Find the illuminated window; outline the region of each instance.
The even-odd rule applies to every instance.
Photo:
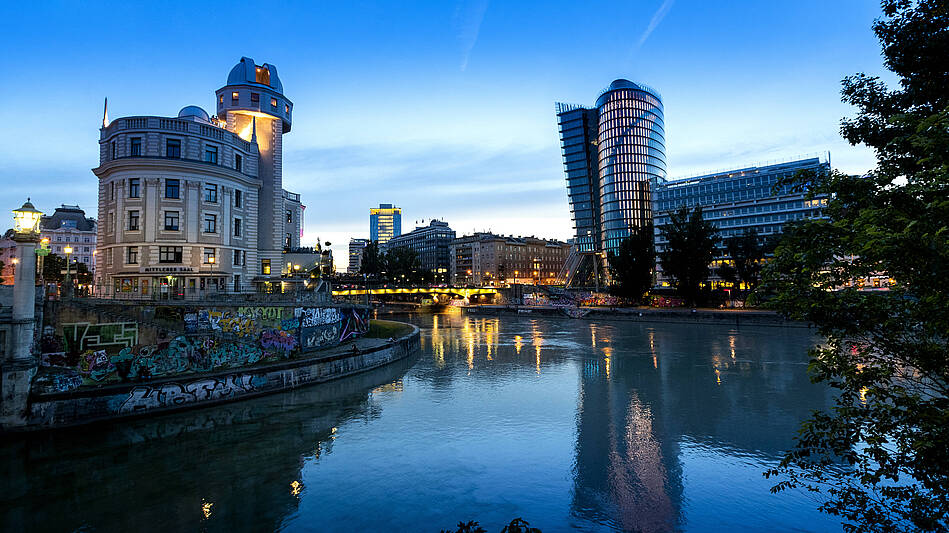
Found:
[[[222,94],[220,95],[219,96],[219,105],[223,105],[224,99],[224,95]]]
[[[290,111],[289,104],[285,104],[285,114],[288,115],[290,114]]]
[[[263,259],[261,262],[261,274],[264,275],[270,275],[271,271],[271,263],[270,259]]]
[[[233,91],[231,97],[232,95],[232,105],[237,105],[239,102],[239,94],[237,91]]]
[[[256,74],[255,79],[256,82],[261,84],[270,85],[270,74],[269,69],[262,67],[257,66],[255,74]]]
[[[271,101],[271,105],[272,109],[276,110],[278,107],[278,103],[276,98],[272,98]]]

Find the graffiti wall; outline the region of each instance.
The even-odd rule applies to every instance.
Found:
[[[156,378],[229,369],[305,356],[310,351],[333,346],[365,333],[369,327],[368,309],[324,307],[254,306],[209,307],[207,308],[182,308],[176,312],[155,308],[154,316],[163,322],[178,321],[178,333],[167,340],[150,343],[140,343],[140,329],[149,327],[149,323],[127,322],[111,322],[97,323],[91,320],[61,324],[61,344],[49,330],[44,338],[42,364],[51,369],[44,384],[46,390],[60,392],[105,382],[142,382]]]

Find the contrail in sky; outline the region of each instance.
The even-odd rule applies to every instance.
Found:
[[[653,16],[648,26],[641,36],[636,47],[637,49],[642,46],[651,34],[667,14],[675,0],[664,0],[662,4]]]
[[[473,1],[461,2],[457,5],[454,18],[456,27],[458,31],[458,38],[461,44],[462,52],[462,61],[460,67],[461,72],[466,70],[470,54],[478,38],[485,12],[488,6],[488,0],[471,0]]]

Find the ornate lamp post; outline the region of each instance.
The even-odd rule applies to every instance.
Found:
[[[70,297],[73,295],[71,280],[71,255],[73,251],[73,248],[69,246],[64,246],[64,252],[66,255],[66,276],[64,282],[65,290],[65,294]]]
[[[15,268],[14,277],[12,324],[12,354],[0,362],[0,389],[0,428],[13,427],[25,425],[27,420],[28,400],[32,380],[38,364],[32,354],[35,320],[35,302],[36,246],[39,239],[39,225],[42,214],[28,201],[19,209],[13,211],[14,219],[14,234],[13,239],[16,243],[16,262],[19,268]]]

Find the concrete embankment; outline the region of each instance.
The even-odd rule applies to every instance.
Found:
[[[311,356],[279,362],[245,367],[227,371],[186,374],[143,382],[111,384],[98,387],[82,387],[66,392],[35,393],[31,395],[27,424],[19,429],[25,430],[64,427],[100,421],[147,415],[210,405],[283,391],[307,385],[320,383],[380,367],[419,352],[420,332],[416,326],[379,320],[380,330],[395,332],[401,330],[402,334],[393,339],[364,338],[315,353]]]
[[[491,315],[495,316],[506,315],[531,316],[568,319],[649,322],[722,324],[727,325],[759,325],[781,327],[809,327],[808,323],[788,320],[776,312],[760,310],[716,309],[695,309],[617,308],[595,307],[567,308],[548,306],[514,306],[485,305],[463,307],[464,312],[473,316]]]

